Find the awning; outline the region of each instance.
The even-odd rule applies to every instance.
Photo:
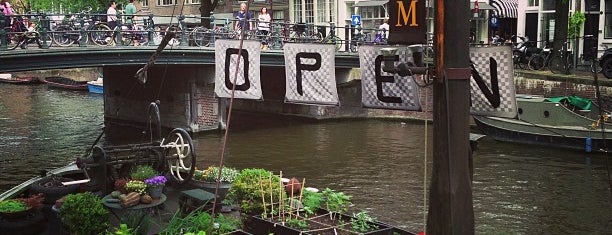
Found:
[[[497,9],[493,10],[495,11],[495,15],[499,17],[500,18],[517,18],[518,14],[518,1],[516,0],[490,0],[490,5]]]
[[[386,0],[366,0],[364,1],[360,1],[355,4],[354,7],[359,7],[376,6],[382,6],[390,1]]]
[[[479,6],[479,10],[495,10],[495,8],[494,8],[490,5],[484,2],[479,2],[478,5]],[[470,9],[474,9],[474,6],[475,4],[472,0],[470,3]]]

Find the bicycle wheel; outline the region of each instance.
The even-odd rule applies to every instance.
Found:
[[[133,37],[134,37],[132,32],[125,32],[121,34],[121,42],[120,42],[122,46],[128,46],[133,44]]]
[[[73,28],[72,28],[68,26],[59,26],[54,29],[54,32],[52,37],[54,42],[54,43],[62,47],[66,47],[71,46],[74,42],[75,41],[71,38],[71,34],[75,33]]]
[[[557,74],[563,74],[565,71],[564,65],[560,57],[556,56],[552,58],[549,64],[549,68],[552,73]]]
[[[272,37],[271,35],[268,42],[268,46],[272,49],[282,49],[283,45],[283,41],[281,37],[278,33],[272,33]]]
[[[102,46],[106,46],[110,44],[112,44],[113,40],[112,39],[112,33],[111,29],[105,24],[101,23],[93,26],[91,29],[89,36],[91,40],[95,45]]]
[[[12,36],[10,40],[10,44],[6,47],[10,50],[13,50],[17,48],[19,46],[25,43],[25,42],[24,38],[23,33],[19,33],[21,34],[16,34]]]
[[[323,43],[330,44],[334,44],[335,48],[335,51],[339,51],[341,49],[342,45],[342,41],[339,37],[335,36],[331,37],[328,37],[324,39]]]
[[[534,54],[529,58],[528,67],[529,68],[533,70],[541,70],[544,68],[545,58],[545,57],[539,54]]]
[[[195,45],[199,47],[207,47],[209,44],[211,35],[210,30],[204,27],[197,27],[191,32],[190,37],[192,39]]]
[[[602,68],[597,61],[591,61],[590,64],[590,71],[593,73],[598,73],[602,72]]]

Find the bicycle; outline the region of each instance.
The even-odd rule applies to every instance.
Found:
[[[13,50],[19,47],[22,49],[26,49],[29,43],[36,42],[39,48],[42,48],[42,43],[40,39],[40,35],[39,33],[35,31],[30,31],[32,32],[24,32],[13,35],[12,42],[13,42],[8,48],[9,50]]]
[[[335,46],[335,51],[339,51],[342,47],[342,41],[340,37],[336,36],[335,31],[335,23],[333,22],[329,22],[330,26],[330,33],[324,38],[319,42],[329,44],[334,44]]]
[[[351,37],[351,41],[349,49],[350,52],[357,52],[359,46],[364,44],[366,40],[367,35],[361,32],[361,27],[359,26],[355,29],[357,29],[357,32],[354,33],[352,39]]]
[[[550,62],[552,57],[551,49],[548,47],[546,45],[542,51],[538,53],[534,53],[529,59],[528,64],[528,68],[534,70],[542,70],[545,68],[549,67]]]
[[[549,65],[549,69],[550,69],[552,73],[559,74],[569,74],[573,73],[573,62],[571,54],[571,51],[568,50],[568,45],[567,41],[564,41],[562,46],[557,55],[551,58],[550,64]]]

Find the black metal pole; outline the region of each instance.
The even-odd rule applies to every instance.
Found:
[[[474,234],[474,219],[469,160],[469,103],[470,99],[469,38],[469,17],[470,9],[468,1],[460,2],[453,0],[435,0],[435,43],[436,55],[435,59],[437,79],[433,86],[434,111],[433,109],[434,124],[432,177],[429,198],[429,208],[427,226],[427,234]]]

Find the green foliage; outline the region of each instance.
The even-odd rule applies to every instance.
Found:
[[[272,172],[262,169],[243,169],[232,185],[228,193],[227,198],[235,203],[239,203],[242,211],[243,212],[251,215],[260,214],[264,212],[262,201],[262,189],[266,200],[269,204],[270,196],[272,193],[274,202],[279,202],[281,195],[286,198],[284,187],[281,186],[280,177],[272,174]],[[266,211],[270,211],[269,207]]]
[[[104,207],[100,198],[90,192],[86,192],[82,193],[67,195],[60,209],[60,216],[63,222],[69,229],[72,234],[79,235],[100,234],[107,230],[109,223],[108,212]]]
[[[375,219],[369,215],[368,215],[366,211],[362,211],[352,216],[355,217],[350,219],[351,228],[356,231],[361,232],[367,232],[373,230],[378,229],[378,226],[372,223]]]
[[[66,12],[70,12],[75,13],[87,8],[90,7],[96,12],[102,11],[107,9],[109,0],[24,0],[20,1],[10,1],[16,11],[19,13],[25,13],[29,11],[35,12],[39,11],[59,13],[60,6]],[[124,2],[127,4],[128,0],[124,0],[120,1],[117,1],[118,4]]]
[[[186,233],[183,235],[206,235],[206,232],[204,231],[200,231],[196,233],[188,232],[190,233]]]
[[[127,227],[132,228],[132,234],[144,235],[148,234],[150,227],[153,222],[153,217],[149,214],[147,210],[129,210],[121,216],[121,221],[126,224]]]
[[[131,178],[135,180],[143,181],[146,179],[148,179],[158,175],[158,172],[150,166],[148,165],[138,165],[131,174]]]
[[[107,235],[132,235],[134,234],[132,229],[127,226],[129,225],[121,223],[122,224],[112,232],[108,232]]]
[[[299,229],[300,230],[304,230],[308,229],[308,225],[306,221],[304,220],[299,219],[295,218],[291,218],[293,219],[287,219],[286,224],[287,222],[288,226]]]
[[[313,215],[316,211],[317,209],[321,207],[321,204],[323,200],[323,194],[319,192],[314,192],[306,190],[303,193],[303,197],[302,201],[303,209],[306,213],[308,215]]]
[[[578,36],[581,30],[581,28],[584,23],[586,19],[584,13],[583,13],[579,11],[575,11],[569,18],[568,23],[569,21],[568,33],[568,37],[570,38],[574,38]]]
[[[164,230],[160,232],[160,235],[172,235],[185,233],[186,234],[190,233],[196,235],[207,234],[203,231],[209,231],[211,214],[197,210],[192,212],[183,218],[180,217],[178,213],[174,215],[172,219],[168,223]],[[213,223],[212,235],[221,234],[226,234],[241,228],[241,222],[235,218],[222,215],[219,214],[214,220]]]
[[[0,212],[7,212],[7,213],[24,211],[24,210],[28,209],[26,205],[22,202],[18,200],[7,200],[5,201],[0,201]]]
[[[350,200],[350,196],[347,195],[342,192],[337,192],[334,190],[327,188],[326,189],[322,191],[323,196],[325,204],[327,210],[333,213],[343,213],[347,211],[349,206],[352,204]]]

